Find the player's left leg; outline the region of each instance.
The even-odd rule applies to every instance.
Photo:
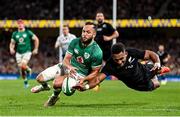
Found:
[[[38,93],[42,91],[45,91],[50,90],[50,85],[48,85],[48,81],[54,80],[56,76],[59,76],[64,75],[64,70],[60,68],[62,68],[62,64],[60,63],[55,65],[50,67],[49,67],[40,73],[36,78],[36,81],[41,85],[38,85],[32,88],[31,91],[33,93]]]
[[[24,79],[24,84],[26,89],[29,85],[28,82],[28,80],[26,70],[25,65],[26,67],[27,63],[28,62],[22,61],[20,68],[21,67],[22,78]]]
[[[30,52],[26,52],[28,53],[24,53],[22,56],[21,64],[22,76],[24,79],[24,84],[26,89],[29,85],[28,82],[28,76],[26,76],[31,74],[31,69],[28,65],[28,63],[31,57],[32,53]]]
[[[61,91],[63,80],[66,79],[64,78],[68,76],[65,75],[63,76],[58,76],[54,79],[53,83],[53,87],[54,89],[53,93],[49,99],[45,102],[44,106],[46,107],[55,105],[56,103],[59,99],[59,95]]]
[[[153,84],[153,90],[154,90],[160,87],[160,82],[158,80],[157,76],[155,75],[151,80]]]

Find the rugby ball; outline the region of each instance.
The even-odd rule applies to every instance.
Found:
[[[75,86],[78,82],[75,78],[71,77],[66,77],[63,82],[62,86],[62,90],[65,95],[70,96],[74,94],[75,90],[74,88],[73,90],[73,86]]]

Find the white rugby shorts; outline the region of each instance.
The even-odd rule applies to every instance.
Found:
[[[15,58],[16,57],[17,64],[21,64],[22,62],[27,64],[29,61],[31,57],[32,53],[31,52],[27,52],[22,54],[16,52]]]

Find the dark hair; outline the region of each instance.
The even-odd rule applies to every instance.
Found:
[[[104,12],[100,10],[99,9],[96,13],[97,16],[98,13],[102,13],[104,16]]]
[[[96,17],[97,15],[98,14],[103,14],[104,17],[106,17],[106,16],[103,10],[101,9],[96,11]]]
[[[113,54],[117,54],[121,52],[124,52],[125,50],[125,45],[119,42],[115,44],[111,47],[111,53]]]
[[[17,22],[18,24],[22,24],[20,23],[24,24],[24,21],[22,19],[18,19]]]
[[[96,31],[96,24],[92,22],[86,22],[85,25],[93,25],[94,30]]]

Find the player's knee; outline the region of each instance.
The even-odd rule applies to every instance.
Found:
[[[63,84],[64,77],[60,76],[56,78],[55,78],[53,82],[53,88],[55,89],[63,87],[62,86],[62,82]]]
[[[61,84],[60,83],[56,78],[53,83],[53,87],[54,89],[61,88]]]
[[[154,87],[155,89],[160,87],[160,83],[159,82],[155,82],[157,83],[154,83]]]
[[[157,81],[153,81],[153,87],[154,85],[153,90],[154,90],[160,87],[160,84],[158,80]]]
[[[36,81],[40,83],[46,82],[44,80],[44,78],[42,74],[41,74],[40,74],[36,77]]]
[[[27,68],[27,64],[23,63],[21,63],[20,67],[22,70],[26,70]]]

